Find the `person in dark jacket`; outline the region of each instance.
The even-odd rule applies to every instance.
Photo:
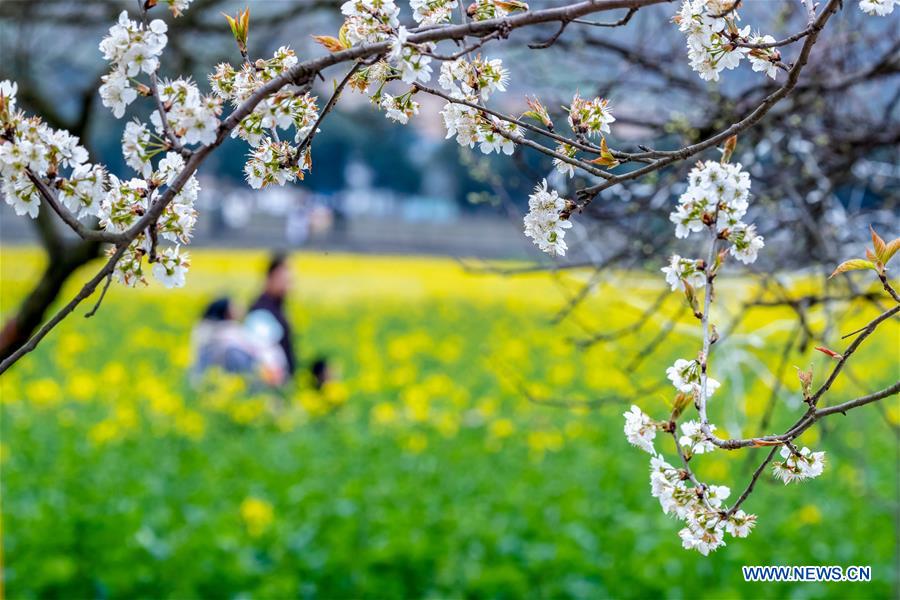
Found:
[[[262,293],[250,308],[250,313],[257,311],[265,311],[271,314],[281,327],[281,334],[278,342],[284,353],[287,364],[288,375],[295,373],[297,363],[292,340],[292,329],[284,311],[285,298],[290,290],[292,284],[290,271],[286,256],[280,253],[273,255],[268,265],[264,289]]]

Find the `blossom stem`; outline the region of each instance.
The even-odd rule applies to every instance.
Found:
[[[710,227],[712,238],[710,244],[705,267],[705,271],[707,280],[704,298],[704,305],[701,322],[703,340],[702,351],[700,358],[701,376],[699,399],[697,399],[702,431],[708,437],[714,437],[710,429],[706,409],[708,374],[709,354],[711,346],[710,323],[710,312],[714,287],[714,262],[718,238],[715,222]]]

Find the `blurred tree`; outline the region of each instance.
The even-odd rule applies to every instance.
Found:
[[[109,164],[121,163],[117,140],[109,135],[111,119],[107,110],[96,110],[100,80],[106,69],[93,41],[99,40],[123,9],[132,8],[131,4],[98,0],[33,2],[25,0],[3,2],[0,7],[0,78],[19,82],[18,102],[25,110],[40,115],[51,127],[70,131],[95,156],[114,157]],[[102,246],[98,242],[78,239],[58,227],[59,219],[52,211],[42,211],[32,223],[47,257],[44,270],[34,286],[0,331],[0,360],[7,357],[29,339],[71,275],[79,268],[99,255]],[[220,13],[232,10],[237,3],[227,0],[196,0],[181,19],[168,19],[171,34],[166,63],[181,73],[204,73],[208,65],[233,53],[233,43],[221,34],[226,25]],[[272,43],[272,33],[303,18],[314,18],[324,8],[335,9],[332,0],[310,0],[301,2],[270,3],[254,5],[254,51]],[[188,51],[185,42],[203,39],[201,50],[193,44]],[[96,151],[110,145],[109,153]],[[59,93],[64,85],[66,94]]]

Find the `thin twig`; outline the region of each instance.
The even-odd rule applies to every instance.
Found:
[[[89,318],[95,315],[99,308],[109,288],[112,281],[113,275],[111,271],[107,276],[106,282],[101,292],[100,296],[94,306],[89,312],[85,314],[85,318]]]

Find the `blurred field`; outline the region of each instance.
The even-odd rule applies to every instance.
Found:
[[[896,398],[830,420],[806,433],[800,442],[828,453],[828,468],[819,479],[786,487],[766,475],[745,508],[760,515],[757,530],[706,558],[681,550],[677,522],[664,516],[649,493],[647,456],[624,441],[621,414],[633,401],[660,419],[672,394],[663,370],[677,358],[696,354],[697,326],[685,317],[668,340],[629,373],[624,368],[680,306],[675,297],[636,335],[581,351],[568,341],[592,329],[614,330],[631,322],[657,295],[662,277],[616,274],[576,314],[555,326],[548,322],[588,273],[505,277],[466,273],[454,260],[300,254],[293,260],[299,289],[291,305],[304,360],[325,354],[338,364],[342,379],[319,394],[300,384],[282,399],[252,393],[237,380],[221,378],[203,390],[192,390],[185,381],[190,330],[205,302],[224,292],[249,301],[260,283],[263,253],[195,251],[186,290],[112,288],[97,317],[84,320],[82,308],[0,381],[2,396],[2,513],[4,586],[8,597],[501,598],[710,597],[897,598],[897,429],[900,413]],[[791,334],[791,313],[768,309],[752,313],[717,350],[713,373],[724,383],[711,404],[712,419],[731,435],[757,434],[783,341]],[[886,386],[898,378],[898,324],[886,324],[854,360],[854,377],[838,380],[831,402]],[[868,584],[743,584],[742,564],[871,565],[874,581]],[[2,248],[0,307],[7,316],[39,271],[40,256],[28,249]],[[719,454],[698,461],[700,475],[740,493],[753,467],[745,453]],[[798,415],[796,371],[789,367],[772,428],[783,427]],[[723,302],[747,297],[747,283],[727,279],[721,290]],[[840,329],[850,331],[867,322],[868,309],[847,310]],[[809,350],[798,365],[814,363],[819,381],[829,359]],[[825,344],[842,348],[837,331]],[[633,387],[655,390],[634,397]]]

